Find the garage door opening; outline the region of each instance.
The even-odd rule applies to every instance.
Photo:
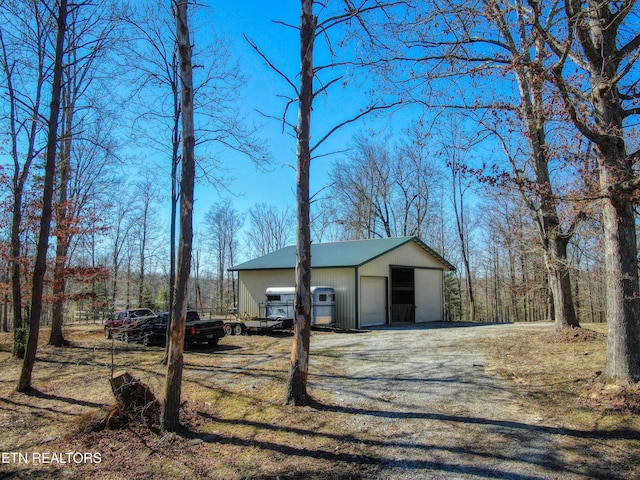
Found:
[[[408,268],[391,268],[391,287],[392,291],[391,300],[392,323],[415,323],[415,273],[414,269]]]

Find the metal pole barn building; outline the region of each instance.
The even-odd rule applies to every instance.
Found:
[[[335,291],[337,326],[344,328],[359,328],[397,323],[415,323],[444,321],[444,272],[456,270],[454,266],[415,236],[312,244],[312,285],[332,286]],[[264,315],[265,290],[270,287],[294,287],[295,278],[296,246],[289,246],[272,253],[235,266],[228,270],[238,271],[238,311],[241,315],[258,316]]]

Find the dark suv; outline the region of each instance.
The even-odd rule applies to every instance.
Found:
[[[140,327],[146,323],[157,318],[157,314],[147,308],[139,308],[137,309],[132,309],[119,311],[114,314],[111,319],[106,321],[104,330],[105,338],[110,339],[116,336],[127,342],[138,337]]]

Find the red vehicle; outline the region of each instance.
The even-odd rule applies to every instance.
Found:
[[[119,311],[114,314],[111,319],[106,321],[104,330],[105,338],[110,339],[116,336],[127,342],[131,339],[136,338],[139,334],[139,328],[147,322],[156,318],[158,315],[148,308],[139,308],[137,309],[132,309]]]

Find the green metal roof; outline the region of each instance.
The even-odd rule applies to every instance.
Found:
[[[312,244],[311,256],[313,268],[358,267],[386,253],[412,241],[416,243],[437,260],[442,263],[445,269],[455,270],[455,267],[416,237],[399,237],[395,238],[374,239]],[[296,258],[296,245],[291,245],[271,253],[237,265],[228,270],[232,271],[253,270],[290,269],[295,268]]]

